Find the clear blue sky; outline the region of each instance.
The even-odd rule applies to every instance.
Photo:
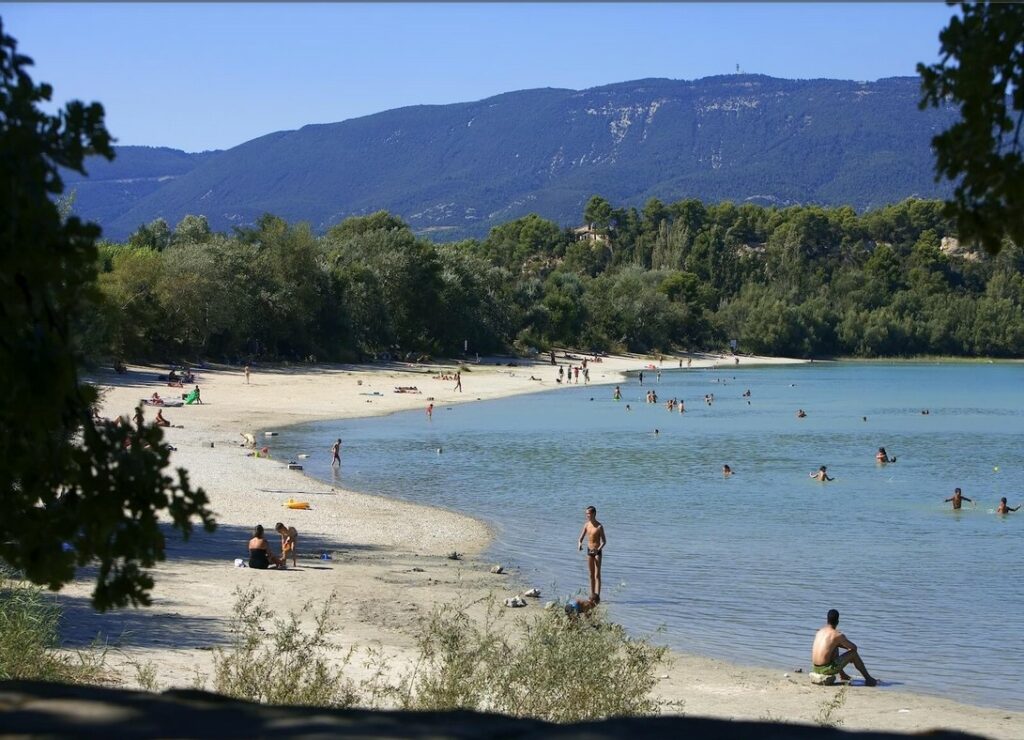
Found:
[[[690,79],[741,71],[788,78],[832,78],[862,80],[914,75],[916,62],[938,60],[938,34],[955,10],[937,3],[651,3],[476,4],[472,3],[340,4],[89,4],[8,4],[0,10],[5,32],[19,40],[19,51],[35,59],[34,79],[53,83],[55,103],[77,98],[105,104],[108,128],[120,143],[169,146],[190,151],[230,147],[266,133],[361,116],[400,106],[470,101],[513,90],[542,87],[582,88],[648,77]]]

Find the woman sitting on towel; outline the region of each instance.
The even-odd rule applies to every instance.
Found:
[[[253,537],[249,541],[248,545],[249,551],[249,567],[256,569],[268,569],[272,564],[279,569],[287,568],[285,563],[279,558],[271,552],[264,537],[264,528],[258,524],[255,528]]]
[[[149,400],[149,405],[159,406],[164,404],[163,400],[156,391],[154,392]]]
[[[162,427],[167,427],[171,426],[170,422],[164,417],[162,413],[162,409],[158,409],[157,414],[155,418],[154,425]]]

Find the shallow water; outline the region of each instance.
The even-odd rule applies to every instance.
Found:
[[[483,518],[496,528],[490,559],[521,568],[523,582],[561,596],[587,590],[586,558],[575,549],[586,505],[594,504],[608,534],[602,592],[611,616],[639,632],[665,627],[656,639],[679,650],[787,670],[808,664],[811,637],[831,606],[841,611],[841,626],[859,646],[869,669],[886,683],[975,703],[1024,710],[1016,647],[1024,620],[1024,511],[999,518],[993,511],[1001,495],[1017,506],[1024,498],[1024,364],[852,364],[709,370],[665,370],[659,384],[650,372],[642,389],[635,378],[623,383],[623,401],[612,401],[612,386],[576,387],[504,400],[435,409],[432,421],[421,410],[380,418],[310,424],[285,430],[274,449],[281,455],[318,451],[305,465],[306,473],[355,489],[455,509]],[[663,401],[674,395],[687,401],[684,415],[642,401],[651,386]],[[957,485],[976,502],[958,513],[943,502]],[[332,475],[328,448],[337,435],[344,439],[342,471]],[[818,484],[807,474],[825,463],[836,481]],[[874,453],[884,445],[897,464],[876,465]],[[722,463],[730,463],[736,475],[723,479]]]

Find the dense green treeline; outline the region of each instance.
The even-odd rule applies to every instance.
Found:
[[[161,219],[142,227],[124,244],[100,244],[99,287],[105,299],[99,311],[81,321],[79,336],[97,353],[135,359],[207,358],[232,361],[253,357],[288,359],[357,359],[381,352],[449,355],[556,344],[604,350],[717,349],[737,338],[741,351],[794,356],[909,356],[927,354],[1006,357],[1024,355],[1024,254],[1010,244],[996,257],[959,248],[938,201],[909,200],[861,215],[850,208],[792,207],[782,209],[688,200],[667,204],[652,199],[641,209],[619,209],[596,195],[582,214],[591,231],[581,235],[532,214],[494,228],[486,239],[438,245],[416,236],[401,220],[384,212],[345,220],[318,237],[305,224],[292,225],[270,214],[231,235],[212,233],[202,217],[186,216],[173,230]]]

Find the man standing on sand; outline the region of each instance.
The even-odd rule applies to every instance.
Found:
[[[251,368],[249,363],[246,363],[244,370],[245,383],[248,384],[250,383],[250,378]]]
[[[457,371],[455,375],[456,384],[453,390],[457,390],[461,393],[462,392],[461,371]]]
[[[342,444],[341,438],[338,438],[335,443],[332,447],[332,453],[333,457],[331,465],[332,469],[336,464],[340,467],[340,451]]]
[[[972,500],[962,495],[961,488],[956,487],[953,496],[944,500],[946,502],[952,502],[952,506],[953,510],[960,510],[963,501],[973,502]]]
[[[588,537],[588,545],[587,554],[590,585],[590,592],[598,598],[600,597],[601,583],[601,564],[604,547],[606,543],[605,532],[603,526],[596,518],[596,507],[588,506],[585,511],[586,520],[578,541],[578,550],[582,550],[583,540]]]
[[[817,631],[812,647],[812,673],[827,676],[838,675],[843,682],[851,679],[843,670],[851,661],[864,678],[866,687],[877,686],[877,680],[870,675],[859,655],[857,646],[838,630],[839,614],[836,609],[830,609],[827,614],[827,624]],[[845,648],[846,652],[839,654],[839,648]]]

